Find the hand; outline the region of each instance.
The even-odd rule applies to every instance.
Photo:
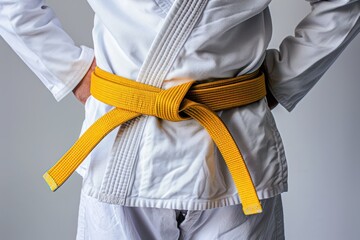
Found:
[[[269,78],[267,69],[264,63],[263,63],[261,67],[261,69],[265,76],[266,86],[266,98],[268,105],[269,109],[272,110],[278,105],[278,101],[276,99],[273,95],[268,86],[268,80]]]
[[[278,101],[275,98],[271,92],[268,88],[267,86],[267,93],[266,97],[268,105],[270,109],[271,110],[272,110],[278,105]]]
[[[86,101],[91,94],[90,91],[91,75],[94,70],[95,70],[96,64],[96,60],[94,59],[90,67],[87,72],[83,78],[79,83],[73,90],[73,93],[78,100],[83,104],[85,104]]]

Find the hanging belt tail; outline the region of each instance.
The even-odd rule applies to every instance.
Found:
[[[263,74],[258,71],[253,73],[233,78],[225,79],[204,83],[199,83],[192,81],[165,90],[118,76],[96,68],[92,76],[91,91],[93,97],[107,104],[114,106],[115,108],[97,120],[78,140],[60,160],[48,171],[44,174],[44,178],[53,192],[59,188],[70,176],[99,142],[111,131],[120,125],[142,115],[149,115],[171,121],[181,121],[193,118],[199,122],[207,131],[219,149],[227,165],[236,187],[243,206],[243,210],[246,215],[255,214],[263,211],[250,175],[242,155],[228,129],[214,111],[229,109],[246,105],[257,101],[266,96],[265,78]]]

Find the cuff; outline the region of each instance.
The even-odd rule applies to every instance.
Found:
[[[55,88],[51,89],[51,91],[54,97],[58,102],[64,98],[67,95],[75,88],[85,75],[89,69],[93,61],[94,57],[94,50],[91,48],[85,46],[81,46],[82,51],[77,64],[76,68],[73,73],[74,77],[60,88]]]

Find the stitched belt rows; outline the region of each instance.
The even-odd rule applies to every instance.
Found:
[[[243,210],[246,215],[255,214],[263,211],[250,175],[241,153],[229,131],[215,111],[223,110],[246,105],[257,101],[266,96],[266,91],[264,74],[257,72],[233,78],[218,80],[213,82],[203,83],[192,81],[165,90],[118,76],[107,72],[97,67],[93,73],[91,81],[91,93],[93,97],[107,104],[116,107],[100,118],[92,125],[88,129],[53,167],[44,174],[44,178],[53,192],[64,183],[93,149],[107,134],[120,125],[142,115],[149,115],[171,121],[181,121],[193,118],[199,122],[207,131],[217,146],[225,161],[233,179],[243,206]]]

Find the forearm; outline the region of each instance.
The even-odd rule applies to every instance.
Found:
[[[5,40],[31,69],[52,93],[57,100],[61,100],[67,94],[73,90],[85,75],[90,67],[94,57],[93,50],[84,46],[78,47],[69,36],[62,28],[58,19],[50,8],[44,4],[44,0],[28,0],[24,1],[6,0],[0,0],[0,34]]]
[[[340,0],[338,1],[312,1],[312,10],[300,23],[295,30],[295,36],[290,36],[284,39],[280,46],[279,50],[271,49],[267,51],[266,59],[264,64],[268,75],[269,88],[275,97],[287,110],[291,111],[296,105],[316,83],[360,30],[360,1]]]

